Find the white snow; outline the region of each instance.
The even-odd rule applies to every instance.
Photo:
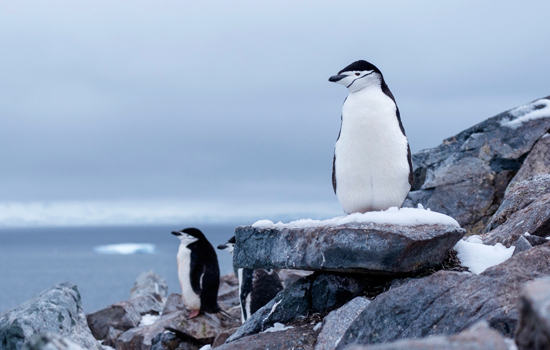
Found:
[[[285,327],[284,324],[280,323],[274,323],[273,327],[271,327],[265,330],[264,332],[273,332],[282,331],[287,329],[291,329],[295,327],[291,326],[289,326]]]
[[[322,325],[322,322],[317,323],[314,327],[313,330],[314,331],[316,331],[320,329]]]
[[[156,315],[146,314],[144,315],[143,315],[140,321],[139,326],[146,326],[154,324],[160,317],[160,315]]]
[[[204,346],[199,349],[200,350],[208,350],[212,349],[212,346],[209,344],[208,344]]]
[[[515,129],[521,126],[523,122],[525,122],[536,119],[550,117],[550,100],[544,99],[540,99],[529,104],[515,108],[509,112],[509,113],[515,118],[511,120],[506,118],[500,121],[500,125]]]
[[[420,206],[417,208],[402,208],[392,207],[385,211],[366,212],[365,214],[357,213],[341,216],[326,220],[320,220],[304,219],[295,221],[285,224],[281,222],[275,223],[269,220],[261,220],[254,223],[251,227],[260,228],[300,228],[315,227],[336,226],[351,223],[369,223],[388,224],[412,226],[427,224],[439,224],[460,227],[458,223],[452,218],[443,214],[426,210]]]
[[[476,274],[480,274],[488,268],[499,264],[505,261],[511,257],[514,251],[515,247],[506,248],[503,244],[498,243],[493,246],[483,244],[482,239],[478,236],[474,235],[465,240],[460,240],[454,247],[458,254],[457,255],[463,266],[468,267],[470,271]]]
[[[121,254],[125,255],[132,254],[155,254],[155,245],[147,243],[122,243],[120,244],[115,244],[98,246],[94,247],[94,251],[99,254]]]

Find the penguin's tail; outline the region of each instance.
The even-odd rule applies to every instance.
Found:
[[[224,310],[220,309],[217,313],[216,311],[216,316],[223,322],[227,322],[232,320],[232,316]]]

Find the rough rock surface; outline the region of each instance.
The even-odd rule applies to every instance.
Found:
[[[550,278],[542,278],[529,283],[522,290],[519,301],[520,320],[516,334],[516,341],[519,350],[550,349]]]
[[[324,318],[322,328],[317,338],[315,345],[315,350],[332,350],[337,346],[349,326],[366,307],[371,302],[367,299],[362,297],[357,297],[338,309],[331,312]]]
[[[42,334],[36,334],[30,337],[28,341],[22,346],[21,350],[86,350],[79,345],[66,338],[54,333],[46,333]]]
[[[272,350],[287,350],[291,349],[298,350],[314,350],[313,345],[315,341],[318,331],[313,330],[314,325],[305,325],[301,326],[294,326],[288,329],[272,332],[266,332],[257,334],[229,343],[227,343],[215,349],[222,350],[263,350],[267,349]]]
[[[533,147],[531,151],[523,163],[520,169],[508,185],[510,189],[517,183],[536,175],[550,174],[550,158],[548,155],[550,151],[550,134],[546,133],[541,137]]]
[[[514,256],[503,263],[488,269],[480,275],[442,271],[427,277],[413,280],[379,295],[369,304],[348,329],[337,349],[343,349],[345,345],[353,343],[368,344],[377,344],[407,338],[418,338],[433,335],[446,335],[460,332],[481,320],[487,320],[490,326],[506,336],[512,337],[519,319],[519,314],[516,307],[520,286],[528,281],[545,276],[550,275],[550,242]]]
[[[404,205],[414,207],[419,203],[432,210],[452,216],[471,234],[481,234],[502,200],[506,187],[518,170],[535,143],[550,129],[550,113],[544,118],[529,119],[530,114],[546,107],[549,101],[547,97],[508,111],[486,120],[446,140],[438,147],[421,151],[413,155],[413,168],[415,179],[412,189]]]
[[[159,294],[148,294],[132,298],[127,301],[118,302],[103,309],[87,315],[87,321],[91,331],[95,338],[99,340],[103,340],[108,336],[110,329],[121,331],[125,331],[138,326],[143,315],[148,314],[158,315],[162,311],[163,307]]]
[[[550,175],[538,175],[526,180],[522,181],[516,184],[507,194],[501,206],[490,223],[490,227],[497,227],[488,233],[482,236],[483,243],[492,245],[500,243],[508,247],[512,245],[518,238],[526,232],[532,235],[542,237],[550,236]]]
[[[411,273],[440,264],[458,240],[463,237],[465,231],[455,226],[445,225],[422,225],[410,226],[387,224],[363,223],[350,223],[345,225],[301,228],[258,228],[250,226],[237,227],[235,231],[236,241],[234,253],[234,264],[238,267],[255,269],[290,268],[304,270],[369,273],[390,275]]]
[[[530,243],[524,236],[520,236],[514,245],[515,247],[513,254],[514,255],[515,255],[530,249],[533,247]]]
[[[486,322],[480,322],[462,333],[449,336],[434,336],[423,339],[406,339],[386,344],[366,346],[350,346],[345,350],[510,350],[505,340],[498,332],[490,328]]]
[[[149,272],[144,272],[138,276],[130,292],[130,299],[142,296],[153,294],[159,295],[163,300],[167,298],[168,292],[168,286],[165,279],[151,271],[147,271]]]
[[[93,336],[88,327],[82,307],[81,297],[76,285],[66,282],[43,292],[34,299],[27,301],[12,309],[0,314],[0,350],[17,350],[21,348],[24,342],[34,334],[39,333],[57,333],[80,345],[86,349],[100,349],[98,342]]]

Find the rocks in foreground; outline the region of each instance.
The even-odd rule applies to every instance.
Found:
[[[82,309],[81,297],[76,285],[66,282],[43,292],[35,298],[23,303],[15,308],[0,314],[0,350],[20,350],[22,346],[32,335],[40,333],[56,333],[89,350],[101,350],[100,346],[88,328],[85,315]]]
[[[21,350],[85,350],[84,348],[68,339],[57,334],[51,333],[45,333],[43,334],[38,334],[31,336],[27,342],[22,346]]]
[[[376,275],[400,275],[413,273],[440,264],[452,248],[465,233],[453,219],[444,215],[420,209],[402,209],[390,208],[388,211],[349,215],[345,217],[322,221],[295,222],[287,224],[260,223],[250,226],[242,226],[235,229],[236,243],[234,253],[234,264],[238,267],[256,269],[287,268],[305,270],[371,274]]]
[[[521,315],[516,335],[516,342],[519,350],[550,349],[550,278],[544,278],[529,283],[523,288],[519,302],[519,308]]]
[[[167,299],[168,293],[168,286],[165,279],[158,275],[152,271],[147,271],[139,275],[134,284],[130,292],[130,299],[136,298],[141,296],[152,295],[158,295],[163,300]]]

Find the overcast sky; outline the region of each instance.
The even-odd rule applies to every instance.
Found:
[[[491,116],[550,93],[549,2],[489,1],[269,1],[265,2],[239,1],[18,1],[2,1],[0,19],[0,226],[27,222],[43,224],[162,222],[181,219],[216,220],[275,218],[287,214],[323,217],[342,213],[331,184],[332,153],[339,128],[342,103],[347,93],[344,87],[328,82],[328,78],[356,59],[366,59],[380,68],[397,101],[413,153],[440,144],[442,140]]]

